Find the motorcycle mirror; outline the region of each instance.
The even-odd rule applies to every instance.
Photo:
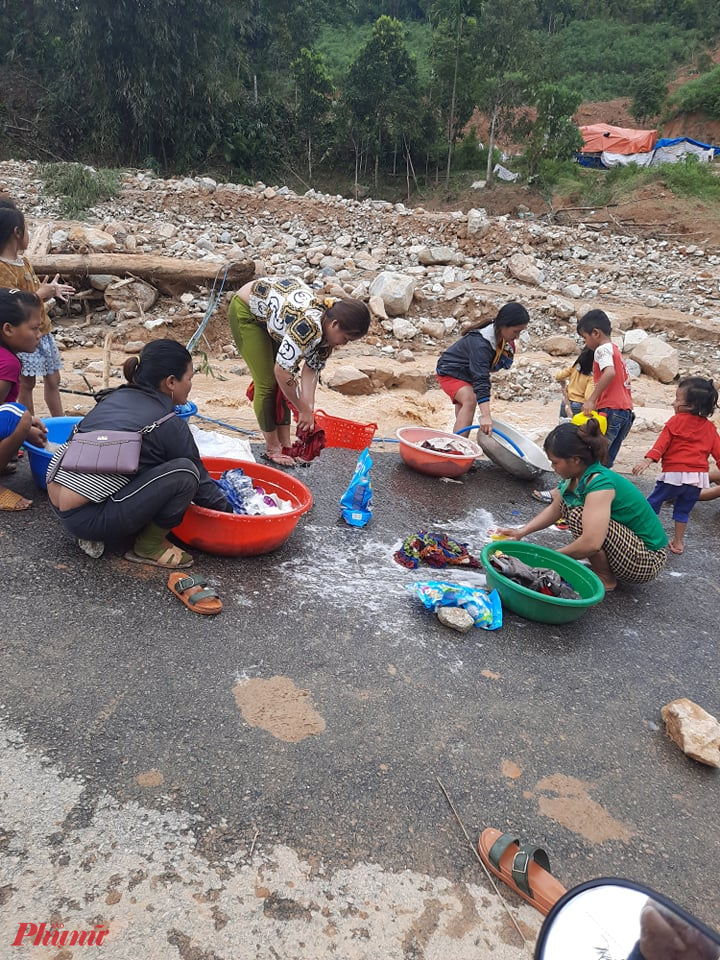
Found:
[[[551,910],[544,922],[539,935],[534,956],[536,960],[720,960],[720,936],[671,900],[643,885],[622,879],[602,878],[572,888]]]

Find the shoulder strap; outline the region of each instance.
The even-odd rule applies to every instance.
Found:
[[[176,416],[176,411],[174,410],[169,413],[161,418],[146,426],[142,428],[137,432],[144,434],[150,433],[157,427],[166,421]]]

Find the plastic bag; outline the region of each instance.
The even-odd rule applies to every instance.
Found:
[[[502,607],[500,597],[495,589],[488,593],[481,588],[470,587],[443,581],[420,581],[407,585],[406,589],[420,600],[427,609],[436,610],[441,606],[462,607],[473,617],[475,626],[489,631],[502,627]]]
[[[373,462],[370,456],[368,447],[359,455],[353,477],[347,489],[340,500],[343,519],[351,526],[364,527],[371,517],[372,505],[372,492],[370,476],[370,470]]]

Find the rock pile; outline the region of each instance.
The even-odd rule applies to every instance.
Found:
[[[596,224],[570,228],[532,218],[488,217],[483,210],[436,212],[373,200],[357,201],[310,191],[300,196],[288,188],[220,183],[207,177],[160,180],[147,171],[125,172],[120,196],[89,211],[87,224],[65,224],[58,219],[58,201],[46,194],[36,163],[8,161],[0,164],[0,190],[14,197],[28,216],[46,254],[105,252],[143,254],[222,265],[236,260],[253,260],[258,273],[293,274],[320,288],[367,299],[376,320],[367,343],[375,358],[337,368],[328,382],[338,391],[359,394],[413,384],[412,389],[427,389],[427,378],[408,368],[419,353],[437,353],[462,331],[464,324],[492,317],[500,303],[517,298],[529,307],[533,320],[512,375],[497,377],[496,392],[506,399],[557,395],[549,355],[567,358],[580,350],[574,330],[577,318],[590,307],[605,308],[632,370],[668,383],[684,373],[716,375],[720,353],[720,254],[665,239],[644,240],[598,232]],[[117,341],[144,341],[155,327],[171,326],[181,335],[197,326],[209,308],[210,290],[188,290],[177,298],[160,297],[146,281],[98,276],[73,304],[74,314],[60,318],[59,345],[101,343],[110,325]],[[233,353],[225,331],[217,348]]]

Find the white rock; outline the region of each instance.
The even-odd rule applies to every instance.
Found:
[[[648,337],[648,333],[644,330],[640,328],[634,328],[627,331],[624,336],[622,350],[627,353],[631,353],[635,347],[644,341]]]
[[[383,300],[387,314],[391,316],[400,316],[405,314],[411,305],[417,282],[414,278],[402,273],[387,271],[382,271],[372,282],[369,293],[371,297],[378,296]]]
[[[530,285],[538,286],[542,281],[542,273],[536,264],[535,259],[522,253],[515,253],[507,260],[507,268],[510,274],[520,282],[526,283]]]
[[[431,247],[423,247],[418,254],[418,259],[419,263],[426,266],[431,265],[436,265],[459,264],[464,262],[464,257],[451,247],[447,246],[433,246]]]
[[[104,292],[104,300],[107,308],[115,311],[126,310],[132,310],[147,313],[156,304],[158,297],[158,290],[144,281],[137,279],[115,281],[107,286]]]
[[[89,275],[88,280],[92,288],[97,290],[104,291],[112,282],[117,282],[120,278],[110,275]]]
[[[720,767],[720,724],[717,719],[697,704],[686,698],[679,698],[665,705],[661,710],[661,715],[665,723],[668,736],[690,757],[702,763],[715,767]]]
[[[490,229],[490,222],[486,210],[482,208],[472,208],[468,211],[467,218],[467,232],[468,236],[482,236]]]
[[[417,336],[418,331],[414,324],[404,317],[399,316],[394,318],[392,328],[393,336],[399,340],[410,340]]]
[[[639,364],[643,372],[653,377],[663,383],[671,383],[679,371],[679,355],[677,350],[666,342],[656,337],[648,336],[631,352],[631,358]]]
[[[436,612],[438,621],[442,624],[460,633],[464,634],[470,631],[474,626],[474,621],[472,616],[468,611],[461,607],[440,607]]]

